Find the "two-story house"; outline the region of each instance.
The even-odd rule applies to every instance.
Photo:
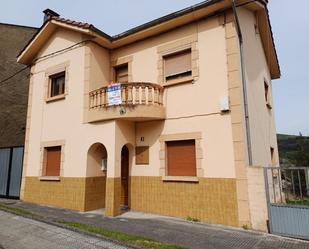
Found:
[[[21,193],[24,201],[83,211],[105,208],[105,215],[116,216],[128,209],[145,212],[181,217],[191,217],[209,222],[266,230],[267,213],[262,166],[276,165],[278,156],[271,89],[271,80],[281,77],[267,10],[267,1],[229,0],[209,0],[147,23],[115,36],[109,36],[92,25],[62,18],[52,10],[46,10],[45,22],[35,36],[21,52],[17,62],[31,66],[31,74],[23,177]]]

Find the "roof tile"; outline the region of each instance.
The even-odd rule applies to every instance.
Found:
[[[80,22],[76,22],[76,21],[64,18],[54,16],[52,17],[51,18],[51,19],[57,21],[67,24],[75,26],[86,29],[90,28],[92,25],[88,23]]]

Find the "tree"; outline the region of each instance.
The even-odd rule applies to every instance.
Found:
[[[309,154],[306,150],[305,148],[305,144],[308,139],[307,137],[302,136],[302,135],[300,131],[299,135],[296,140],[297,142],[297,150],[294,156],[294,160],[293,160],[296,166],[308,166],[309,168]]]

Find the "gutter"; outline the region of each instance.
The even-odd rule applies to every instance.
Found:
[[[236,30],[238,35],[240,48],[240,57],[241,69],[242,75],[241,73],[242,79],[242,90],[244,102],[245,121],[246,135],[247,145],[247,149],[249,165],[250,167],[253,163],[252,156],[252,151],[251,136],[250,127],[249,116],[248,105],[247,86],[247,82],[244,67],[245,69],[244,61],[243,42],[243,38],[240,25],[239,20],[237,13],[235,0],[231,0],[232,2],[232,8],[235,19],[236,25]]]

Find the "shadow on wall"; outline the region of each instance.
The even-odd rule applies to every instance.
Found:
[[[107,162],[107,151],[104,145],[100,143],[96,143],[92,145],[91,145],[88,151],[87,158],[87,165],[86,176],[88,177],[105,176],[105,169]]]
[[[136,124],[136,144],[137,146],[145,144],[146,145],[150,147],[152,147],[159,139],[159,138],[162,134],[164,127],[165,121],[159,120],[161,121],[154,121],[140,122]],[[144,139],[144,140],[141,139],[145,138]]]
[[[88,151],[87,158],[87,164],[85,186],[85,194],[84,199],[85,197],[84,207],[83,211],[88,211],[106,207],[105,206],[106,184],[106,174],[107,156],[107,151],[104,145],[100,143],[96,143],[91,145]]]

